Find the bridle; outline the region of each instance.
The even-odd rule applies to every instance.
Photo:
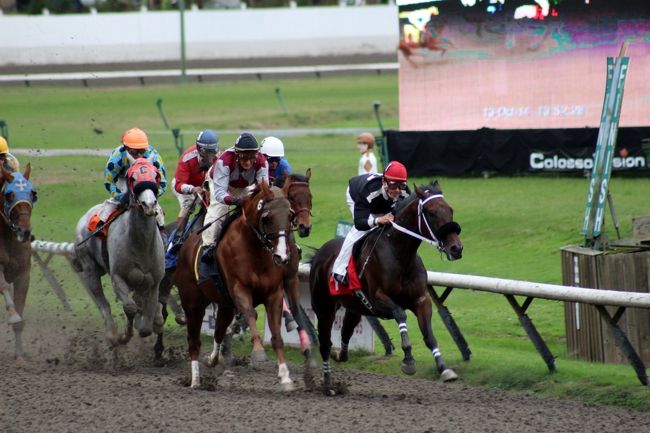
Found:
[[[14,234],[24,229],[18,226],[11,217],[14,209],[17,205],[21,203],[25,203],[29,206],[29,210],[26,210],[14,212],[15,218],[16,220],[22,216],[26,216],[30,217],[32,212],[33,206],[33,201],[25,199],[19,199],[14,202],[8,203],[5,201],[4,196],[5,187],[9,183],[5,182],[0,190],[0,194],[2,194],[3,208],[0,214],[7,225]],[[33,191],[33,188],[30,192],[30,195]]]
[[[242,213],[247,225],[253,232],[266,250],[273,253],[274,249],[272,241],[287,236],[287,230],[278,230],[274,232],[266,232],[263,227],[262,219],[264,216],[266,205],[275,199],[266,200],[263,198],[257,203],[258,216],[256,224],[251,223],[245,212],[245,208],[242,208]]]
[[[309,216],[313,216],[311,210],[311,208],[307,207],[297,208],[299,209],[293,209],[293,207],[290,207],[290,211],[292,215],[291,223],[293,227],[297,225],[297,219],[299,214],[304,212],[308,213]],[[288,194],[293,186],[301,186],[309,188],[309,183],[301,181],[294,181],[289,185]]]
[[[454,232],[460,235],[461,229],[459,224],[453,221],[450,221],[444,224],[436,230],[433,230],[428,221],[425,214],[425,204],[434,199],[444,198],[444,194],[434,194],[424,198],[419,198],[417,211],[418,229],[418,234],[392,221],[392,226],[397,230],[408,235],[434,246],[440,251],[444,251],[444,244],[440,239],[444,238],[447,234]],[[423,233],[423,225],[426,230]]]

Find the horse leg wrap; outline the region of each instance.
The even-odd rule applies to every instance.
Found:
[[[22,321],[22,317],[18,313],[15,308],[15,305],[12,297],[10,291],[13,291],[11,286],[10,289],[5,289],[3,292],[6,304],[6,308],[8,313],[8,318],[7,320],[9,324],[16,324]]]
[[[191,363],[191,388],[198,388],[200,385],[200,381],[199,362],[196,360],[192,360]]]

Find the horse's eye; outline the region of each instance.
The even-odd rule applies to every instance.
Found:
[[[13,192],[9,192],[5,194],[5,200],[8,202],[13,202],[15,197]]]
[[[37,193],[36,191],[32,191],[31,194],[32,202],[36,202],[38,198]]]
[[[262,213],[261,218],[262,222],[266,223],[270,220],[271,216],[271,212],[270,211],[266,211]]]

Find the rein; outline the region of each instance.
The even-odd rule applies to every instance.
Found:
[[[418,234],[392,221],[392,226],[399,231],[436,247],[439,251],[443,251],[444,244],[438,239],[448,233],[453,232],[460,233],[460,226],[456,223],[452,221],[445,224],[437,230],[437,236],[424,215],[424,205],[431,200],[437,198],[444,198],[443,194],[435,194],[424,199],[420,199],[418,205]],[[422,222],[423,221],[430,237],[422,236]]]

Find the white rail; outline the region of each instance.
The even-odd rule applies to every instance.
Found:
[[[598,305],[618,306],[640,308],[650,308],[650,293],[617,291],[574,287],[489,277],[428,271],[428,283],[434,286],[458,288],[476,290],[508,295],[517,295],[561,301],[576,302]],[[301,264],[299,270],[301,278],[308,279],[310,268],[310,264]]]
[[[318,76],[322,74],[337,72],[366,71],[381,73],[383,71],[397,71],[399,67],[398,63],[382,63],[360,64],[297,66],[257,67],[225,68],[201,68],[187,69],[186,73],[187,77],[195,77],[200,81],[203,77],[226,76],[256,76],[260,79],[264,76],[305,74],[312,74]],[[91,81],[111,79],[139,79],[142,84],[146,78],[180,77],[182,72],[178,69],[169,69],[165,70],[114,71],[76,72],[8,74],[0,75],[0,82],[22,82],[65,81]]]

